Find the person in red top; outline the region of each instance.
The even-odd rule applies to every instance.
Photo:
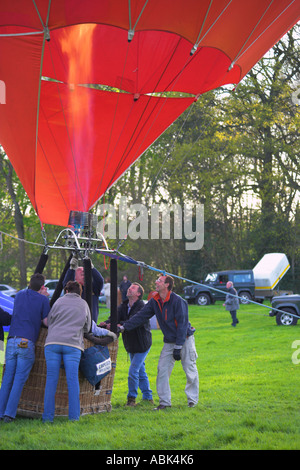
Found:
[[[161,275],[156,281],[156,293],[143,308],[133,317],[124,323],[120,330],[130,331],[136,328],[142,324],[148,319],[155,315],[164,336],[164,345],[160,355],[158,366],[156,385],[160,403],[156,410],[162,410],[171,406],[171,392],[169,382],[169,378],[176,360],[180,360],[187,379],[185,390],[189,408],[194,406],[198,403],[199,389],[199,380],[197,367],[196,363],[197,355],[194,336],[195,329],[191,327],[188,316],[188,306],[186,301],[172,291],[174,283],[173,277],[166,275]]]

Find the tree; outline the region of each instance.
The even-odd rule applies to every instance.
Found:
[[[26,262],[24,238],[24,230],[23,215],[20,203],[18,202],[23,200],[20,196],[20,190],[22,193],[22,188],[20,185],[16,185],[14,179],[14,173],[13,168],[10,162],[7,158],[3,150],[1,148],[0,157],[0,170],[1,174],[5,179],[7,190],[12,202],[14,219],[18,238],[19,255],[20,273],[20,285],[22,286],[26,285]]]
[[[291,98],[294,84],[293,80],[300,66],[299,51],[296,40],[299,28],[295,27],[252,69],[237,89],[235,93],[230,95],[224,102],[224,116],[223,131],[227,141],[227,147],[224,153],[238,160],[247,170],[247,181],[244,186],[245,190],[249,189],[260,200],[260,214],[254,235],[259,239],[256,245],[257,252],[259,256],[268,251],[276,250],[281,247],[289,232],[295,208],[295,198],[300,188],[299,181],[299,156],[300,152],[299,137],[299,113]]]

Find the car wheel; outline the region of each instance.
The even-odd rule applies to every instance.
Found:
[[[204,306],[212,304],[211,303],[211,301],[209,295],[200,293],[197,297],[195,303],[200,306]]]
[[[243,304],[248,304],[251,299],[251,297],[249,293],[247,292],[241,292],[239,295],[240,299],[240,303]]]
[[[283,325],[285,326],[296,325],[297,323],[298,318],[293,315],[295,315],[295,311],[291,308],[287,307],[283,308],[281,312],[277,312],[276,317],[276,321],[277,325]]]

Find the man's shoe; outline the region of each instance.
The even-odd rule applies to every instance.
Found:
[[[190,402],[188,404],[189,409],[190,408],[192,408],[196,406],[196,403]]]
[[[149,405],[147,404],[151,405],[154,405],[154,403],[153,399],[142,399],[142,401],[138,403],[137,404],[137,405],[144,404]]]
[[[126,406],[134,407],[136,406],[136,402],[134,397],[128,397],[128,402],[127,400]]]
[[[169,406],[165,405],[159,405],[155,408],[154,409],[155,411],[164,410],[167,408],[171,408],[170,404]]]
[[[13,418],[9,416],[4,416],[4,420],[3,418],[4,423],[10,423],[14,421],[14,418]]]

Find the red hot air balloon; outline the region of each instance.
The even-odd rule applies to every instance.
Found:
[[[2,96],[0,107],[0,141],[15,169],[42,223],[48,223],[67,226],[70,211],[88,211],[105,192],[200,94],[228,83],[237,84],[254,65],[300,18],[300,0],[177,0],[88,0],[84,2],[72,0],[0,0],[0,81]]]

